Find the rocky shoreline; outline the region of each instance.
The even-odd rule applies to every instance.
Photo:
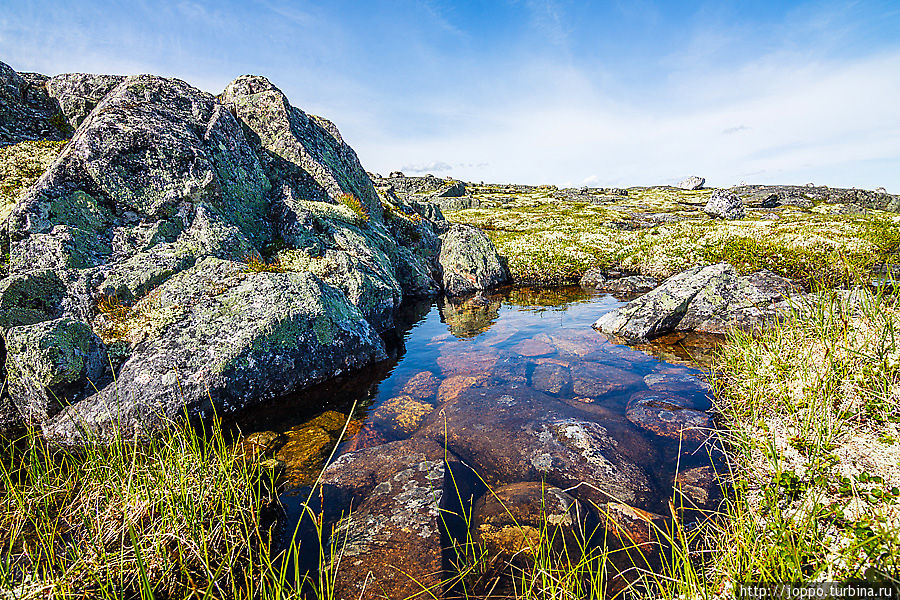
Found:
[[[380,195],[333,124],[295,108],[266,78],[240,76],[217,98],[178,80],[152,76],[123,77],[70,74],[52,77],[16,73],[2,64],[0,144],[72,136],[41,178],[18,194],[2,224],[3,271],[0,292],[4,377],[8,383],[0,432],[23,425],[40,426],[49,439],[74,443],[84,434],[138,434],[163,427],[172,419],[222,415],[386,358],[381,333],[390,328],[403,298],[468,293],[505,283],[509,276],[488,239],[475,228],[447,223],[438,209],[414,205],[390,194]]]

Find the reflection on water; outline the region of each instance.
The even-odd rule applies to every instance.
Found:
[[[443,299],[405,306],[398,320],[398,332],[388,341],[393,358],[378,365],[338,378],[289,398],[249,410],[237,417],[243,432],[270,430],[286,433],[287,442],[277,453],[287,464],[286,482],[301,487],[312,480],[338,439],[341,427],[322,423],[322,412],[353,416],[337,454],[423,434],[440,409],[451,416],[458,398],[474,389],[484,397],[523,398],[526,393],[528,406],[543,402],[547,413],[563,418],[598,419],[627,437],[627,445],[637,453],[655,458],[647,465],[662,490],[668,485],[684,450],[666,432],[667,423],[640,421],[653,418],[654,404],[631,409],[629,402],[639,392],[677,393],[689,409],[708,410],[710,401],[695,364],[708,358],[717,340],[704,336],[680,334],[632,349],[591,329],[591,322],[622,303],[611,296],[573,287],[560,288],[517,288],[493,295],[479,295],[461,300]],[[505,418],[506,408],[485,403],[472,417],[488,423]]]

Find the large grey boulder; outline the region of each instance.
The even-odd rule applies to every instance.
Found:
[[[116,383],[65,410],[44,427],[49,437],[70,442],[77,441],[83,429],[107,435],[118,429],[129,433],[168,426],[168,421],[183,416],[209,416],[213,409],[225,414],[252,403],[260,402],[386,358],[383,341],[344,295],[307,272],[247,272],[241,264],[211,257],[163,283],[150,301],[158,308],[138,304],[135,309],[145,314],[143,328],[133,334],[139,341],[118,374]]]
[[[715,190],[712,194],[709,200],[703,209],[705,213],[714,218],[720,218],[728,220],[743,218],[745,215],[744,207],[741,200],[735,193],[725,190]]]
[[[788,280],[768,271],[760,271],[747,276],[739,276],[734,267],[725,262],[714,265],[692,268],[669,278],[657,288],[619,308],[604,315],[593,324],[595,329],[630,339],[648,339],[674,331],[697,331],[713,333],[724,333],[734,327],[745,329],[759,328],[787,310],[786,300],[792,292],[795,286]]]
[[[509,278],[509,274],[488,237],[479,229],[466,225],[454,225],[442,238],[439,262],[443,272],[443,286],[447,295],[455,296],[492,288],[507,282]]]
[[[705,182],[705,178],[697,176],[690,176],[676,184],[676,187],[686,190],[694,190],[702,188]]]
[[[109,368],[93,393],[71,394],[63,412],[29,410],[51,438],[74,441],[86,430],[110,436],[115,428],[134,433],[161,427],[174,418],[223,413],[293,391],[386,357],[379,333],[390,327],[403,298],[434,295],[441,290],[438,234],[449,229],[439,212],[376,190],[357,157],[331,122],[292,107],[283,94],[263,77],[241,76],[218,99],[179,80],[146,75],[129,77],[71,74],[36,80],[62,118],[78,126],[72,138],[46,172],[20,196],[0,231],[0,249],[9,251],[8,276],[0,281],[1,327],[29,326],[64,317],[98,334],[109,349]],[[450,245],[469,261],[462,269],[500,263],[487,238],[472,236],[473,249]],[[22,403],[47,404],[40,386],[21,386]],[[476,269],[478,285],[494,285],[491,269]],[[9,346],[5,362],[12,365],[25,349]],[[18,87],[26,80],[9,70]]]

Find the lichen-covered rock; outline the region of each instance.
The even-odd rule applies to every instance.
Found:
[[[241,264],[210,258],[170,279],[159,287],[154,301],[164,307],[149,320],[146,341],[140,342],[118,373],[115,384],[68,408],[45,427],[46,436],[75,442],[82,428],[110,436],[115,428],[136,432],[168,426],[171,419],[209,415],[213,407],[222,415],[251,404],[278,396],[387,357],[381,338],[343,294],[307,273],[246,272]]]
[[[636,275],[631,275],[608,280],[605,284],[598,286],[600,290],[611,293],[625,296],[643,293],[653,289],[660,283],[655,277]]]
[[[725,262],[705,267],[694,267],[671,277],[653,290],[621,307],[604,315],[594,323],[594,329],[631,339],[649,339],[674,331],[700,331],[710,333],[726,333],[730,328],[754,329],[766,324],[787,309],[781,302],[795,290],[790,281],[766,270],[740,277],[734,268]]]
[[[66,292],[64,284],[54,271],[42,270],[8,277],[0,281],[0,331],[19,325],[30,325],[62,316],[62,301]]]
[[[744,206],[741,200],[735,193],[725,190],[715,190],[703,209],[705,213],[714,218],[720,218],[730,220],[743,218],[745,214]]]
[[[473,505],[471,516],[472,538],[484,547],[492,557],[499,555],[507,559],[516,556],[531,556],[525,560],[534,560],[533,556],[538,552],[543,540],[549,540],[554,551],[566,554],[570,560],[577,560],[596,526],[595,520],[586,507],[561,489],[541,482],[519,482],[488,491]]]
[[[442,238],[439,260],[443,273],[443,284],[445,293],[452,296],[465,294],[488,289],[501,285],[509,280],[509,274],[488,237],[479,229],[465,225],[455,225]]]
[[[59,104],[60,109],[73,130],[77,128],[104,97],[124,80],[125,76],[113,75],[102,75],[78,73],[69,73],[52,77],[46,82],[47,91]]]
[[[17,73],[9,66],[0,61],[0,147],[28,140],[63,140],[70,136],[69,126],[56,101],[47,94],[46,85],[47,77],[30,73]]]
[[[607,280],[605,270],[598,267],[592,267],[586,271],[579,281],[579,283],[582,287],[591,288],[598,288],[604,285]]]
[[[637,426],[658,435],[676,440],[683,440],[687,442],[700,443],[708,439],[713,431],[713,420],[708,414],[694,409],[690,401],[674,394],[662,392],[644,391],[632,395],[626,407],[626,418]]]
[[[99,385],[107,365],[105,347],[87,324],[66,318],[32,324],[15,326],[7,330],[5,335],[7,352],[6,367],[11,399],[27,424],[39,424],[59,412],[66,405],[81,399],[92,384]]]
[[[46,134],[48,118],[58,119],[65,130],[77,124],[75,134],[41,177],[20,194],[8,217],[0,219],[0,253],[5,254],[0,291],[3,328],[67,317],[89,324],[111,345],[116,387],[106,385],[45,426],[47,434],[66,440],[79,439],[78,427],[109,434],[118,421],[128,433],[161,426],[173,417],[207,415],[213,406],[222,413],[294,390],[384,357],[384,346],[376,333],[389,328],[404,297],[433,295],[440,290],[439,232],[449,229],[436,209],[379,193],[333,124],[291,106],[279,90],[262,77],[241,76],[218,98],[178,80],[146,75],[129,77],[71,74],[54,77],[18,74],[2,64],[0,103],[0,143]],[[482,256],[483,238],[467,256]],[[21,131],[7,128],[9,119],[18,120]]]
[[[345,193],[358,199],[369,217],[381,216],[381,204],[373,185],[352,149],[344,142],[335,126],[326,119],[308,114],[290,105],[283,93],[264,77],[245,75],[237,78],[227,86],[222,96],[222,102],[232,110],[245,128],[251,133],[250,138],[259,148],[267,171],[276,191],[286,196],[285,201],[288,205],[305,201],[335,202]]]
[[[694,190],[702,188],[705,183],[705,178],[697,176],[690,176],[676,184],[676,187],[686,190]]]

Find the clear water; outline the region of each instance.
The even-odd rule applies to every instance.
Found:
[[[393,358],[373,367],[348,374],[284,400],[254,408],[237,417],[241,431],[303,431],[304,424],[327,409],[347,414],[354,408],[350,436],[337,447],[337,454],[414,435],[415,417],[402,432],[383,407],[408,391],[403,388],[412,377],[433,374],[433,387],[458,374],[476,378],[476,387],[491,388],[510,386],[534,387],[554,401],[558,400],[606,419],[613,417],[622,420],[659,460],[650,469],[661,490],[670,489],[675,467],[709,460],[708,453],[685,453],[685,448],[672,440],[632,426],[624,419],[626,404],[633,393],[648,389],[642,378],[651,374],[698,376],[704,372],[695,361],[708,355],[717,340],[696,336],[677,336],[637,349],[616,343],[590,327],[598,317],[624,303],[611,295],[585,290],[579,287],[556,288],[517,288],[455,304],[443,299],[410,305],[401,313],[395,338],[390,341]],[[541,370],[546,371],[546,365],[558,365],[575,373],[581,369],[582,376],[555,386],[539,382]],[[622,381],[610,391],[591,395],[590,373],[617,373]],[[287,470],[287,484],[299,487],[308,483],[321,464],[306,464],[304,469]],[[707,410],[711,402],[704,391],[678,391],[696,409]],[[415,399],[418,405],[440,406],[443,395],[436,393],[428,397]]]

